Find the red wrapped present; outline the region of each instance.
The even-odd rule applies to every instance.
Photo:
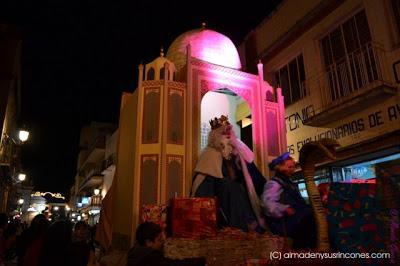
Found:
[[[211,237],[216,235],[217,231],[217,223],[216,198],[173,198],[171,201],[171,229],[173,237],[191,238],[204,237]]]
[[[144,204],[141,209],[141,212],[140,216],[141,222],[147,222],[145,221],[152,222],[158,224],[164,229],[166,228],[167,212],[167,206],[165,205],[148,204]]]

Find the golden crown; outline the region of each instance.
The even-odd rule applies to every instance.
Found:
[[[215,117],[215,118],[209,121],[210,125],[212,130],[216,129],[224,125],[230,125],[229,121],[228,120],[228,116],[221,115],[221,117],[219,118]]]

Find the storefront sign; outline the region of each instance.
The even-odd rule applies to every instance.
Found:
[[[396,96],[384,103],[367,109],[362,112],[347,117],[341,121],[337,121],[333,127],[329,128],[323,128],[306,126],[302,123],[315,111],[313,105],[307,105],[296,110],[289,106],[286,110],[287,116],[285,116],[287,133],[288,150],[297,161],[298,159],[298,154],[303,145],[312,141],[317,141],[323,138],[329,138],[337,140],[342,147],[357,143],[395,130],[400,129],[400,104],[396,102]]]

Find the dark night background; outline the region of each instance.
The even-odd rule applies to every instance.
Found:
[[[24,1],[8,0],[0,5],[0,23],[18,25],[22,34],[22,96],[21,123],[25,124],[31,133],[29,142],[23,147],[22,165],[37,190],[67,193],[74,181],[80,128],[92,121],[118,123],[120,98],[122,91],[133,91],[137,84],[137,68],[140,62],[147,63],[158,57],[161,45],[166,52],[172,41],[183,32],[200,27],[202,22],[206,22],[208,28],[226,35],[238,46],[245,36],[273,11],[280,0],[250,1],[204,1],[146,1],[106,2],[93,0],[71,1]]]

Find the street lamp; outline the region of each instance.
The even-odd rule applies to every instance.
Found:
[[[19,133],[18,135],[19,139],[22,143],[26,141],[27,141],[27,140],[29,137],[29,132],[25,130],[21,129],[20,131],[19,129]]]
[[[29,136],[29,131],[22,129],[18,131],[18,139],[16,139],[12,136],[11,136],[5,132],[4,135],[6,140],[11,140],[15,145],[19,145],[23,143],[28,140]]]
[[[57,207],[56,205],[53,209],[55,210],[53,211],[58,211],[59,209],[58,205]]]
[[[24,201],[24,199],[20,198],[18,201],[19,206],[20,205],[23,205]]]
[[[18,180],[22,182],[23,181],[26,179],[26,174],[22,173],[19,173],[18,176]]]

